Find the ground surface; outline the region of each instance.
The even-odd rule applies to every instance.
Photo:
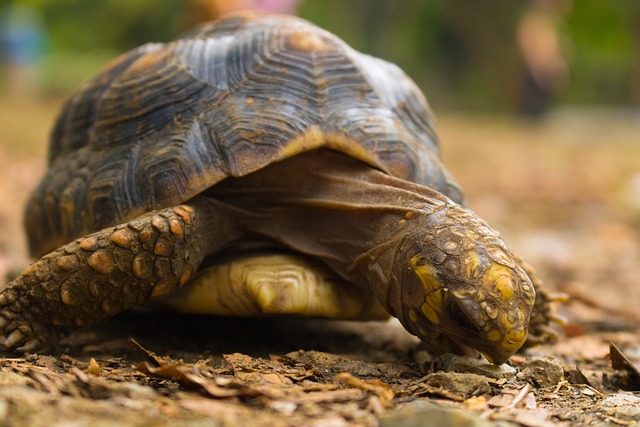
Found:
[[[573,299],[560,310],[571,320],[558,344],[531,349],[496,370],[464,359],[430,358],[395,322],[360,324],[315,321],[216,319],[153,313],[129,313],[70,336],[55,354],[0,358],[0,425],[90,425],[99,426],[122,425],[362,426],[461,425],[624,425],[640,424],[640,379],[633,372],[640,360],[639,304],[640,300],[640,156],[640,120],[627,112],[565,110],[536,125],[493,117],[442,115],[439,122],[445,162],[467,192],[472,207],[504,235],[508,243],[534,266],[552,289],[569,293]],[[29,191],[36,185],[45,165],[45,138],[59,102],[0,102],[0,275],[24,266],[27,260],[20,215]],[[608,359],[611,341],[631,360],[629,367],[614,354],[615,369]]]

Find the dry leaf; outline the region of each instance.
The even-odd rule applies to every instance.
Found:
[[[510,408],[514,408],[527,397],[531,389],[531,384],[527,384],[521,387],[504,387],[500,395],[494,396],[488,401],[488,405],[493,408],[502,408],[506,409]]]
[[[232,367],[236,371],[245,371],[250,372],[255,371],[259,371],[263,363],[247,355],[239,353],[235,353],[231,354],[224,354],[223,357]]]
[[[89,382],[89,378],[86,372],[81,370],[75,366],[71,366],[69,370],[73,375],[75,375],[78,380],[84,384],[88,384]]]
[[[166,360],[164,360],[158,356],[153,352],[146,349],[134,339],[132,338],[128,341],[132,347],[146,357],[149,362],[154,366],[159,367],[169,362]]]
[[[390,402],[394,396],[394,392],[389,387],[389,386],[378,379],[372,380],[361,380],[348,373],[344,372],[336,375],[334,379],[336,382],[360,389],[364,391],[368,391],[373,393],[380,398],[381,404],[386,407],[390,407]]]
[[[613,368],[619,370],[625,370],[634,375],[635,375],[638,380],[638,384],[640,385],[640,364],[635,364],[628,358],[623,353],[613,342],[610,342],[610,351],[609,355]]]
[[[184,371],[180,366],[176,365],[157,367],[150,366],[147,362],[144,362],[137,366],[137,370],[149,376],[175,381],[188,388],[198,389],[215,398],[248,397],[255,397],[263,394],[244,384],[236,382],[224,382],[224,388],[213,381],[208,380],[196,373],[188,372]]]
[[[309,402],[316,403],[339,402],[359,400],[363,398],[364,392],[359,389],[354,388],[350,389],[342,389],[330,391],[321,391],[305,393],[298,397],[291,399],[293,402],[300,403]]]
[[[533,409],[537,409],[538,406],[536,400],[535,395],[533,392],[529,392],[526,397],[524,401],[524,407],[531,410]]]

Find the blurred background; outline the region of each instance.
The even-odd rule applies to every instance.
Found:
[[[237,9],[250,8],[295,13],[337,34],[357,49],[399,64],[427,91],[430,99],[439,108],[478,111],[518,111],[533,115],[551,104],[601,104],[625,106],[640,105],[640,25],[640,4],[634,1],[614,0],[604,3],[597,0],[519,0],[507,2],[492,0],[478,4],[461,0],[306,0],[110,0],[94,1],[72,0],[0,0],[0,37],[4,61],[3,86],[4,91],[26,90],[29,85],[40,94],[50,96],[65,95],[114,56],[146,42],[171,40],[192,25]]]
[[[145,42],[171,40],[192,25],[238,9],[249,8],[297,14],[340,36],[357,49],[396,63],[408,73],[424,91],[437,115],[444,160],[466,191],[472,207],[502,233],[508,242],[533,265],[553,288],[567,291],[578,299],[604,306],[613,314],[634,314],[640,299],[640,147],[640,2],[625,0],[526,0],[473,2],[461,0],[64,0],[0,1],[0,273],[23,266],[28,261],[20,222],[25,199],[44,171],[48,133],[60,104],[74,89],[116,55]],[[590,313],[576,312],[573,317],[588,317]]]

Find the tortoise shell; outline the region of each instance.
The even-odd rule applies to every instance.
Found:
[[[37,257],[81,235],[126,221],[145,212],[185,202],[225,178],[243,176],[278,161],[320,147],[341,151],[396,177],[427,185],[461,203],[463,195],[440,161],[433,117],[421,91],[396,65],[355,51],[335,36],[303,20],[291,17],[246,13],[234,15],[196,29],[169,43],[150,43],[122,55],[76,93],[66,103],[56,123],[51,140],[47,172],[28,202],[25,219],[31,253]]]

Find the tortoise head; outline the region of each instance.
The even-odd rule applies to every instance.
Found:
[[[492,363],[501,364],[523,345],[527,337],[528,324],[535,298],[535,292],[531,281],[499,236],[471,211],[451,202],[446,202],[428,215],[429,221],[427,229],[418,230],[414,240],[421,243],[406,255],[402,291],[402,318],[405,326],[424,341],[431,351],[438,353],[448,352],[467,353],[472,349],[479,351]]]

